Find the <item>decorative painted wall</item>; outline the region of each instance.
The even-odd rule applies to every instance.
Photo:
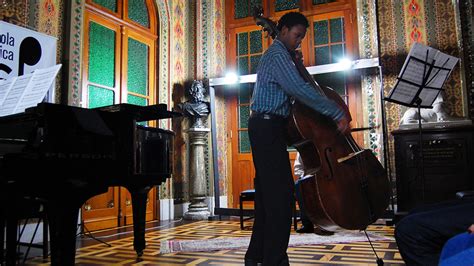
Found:
[[[384,160],[383,155],[383,128],[376,126],[382,124],[380,88],[381,84],[379,75],[362,75],[361,85],[362,95],[364,126],[373,127],[365,135],[364,142],[364,147],[370,148],[381,160]],[[376,19],[376,7],[375,0],[370,1],[357,1],[358,30],[359,56],[364,59],[377,58],[378,54],[377,26]]]
[[[221,75],[225,66],[224,28],[223,5],[222,0],[191,1],[179,0],[167,1],[157,1],[160,20],[160,77],[159,98],[161,102],[166,103],[161,99],[167,99],[170,108],[186,100],[186,92],[189,87],[189,83],[194,79],[206,79]],[[174,119],[170,128],[176,132],[173,183],[162,186],[160,198],[174,198],[175,203],[182,203],[187,201],[188,189],[188,145],[186,131],[189,126],[185,119]],[[223,98],[218,96],[216,104],[217,114],[218,158],[221,194],[225,195],[226,181],[225,167],[226,163],[225,108]],[[209,138],[205,154],[207,165],[206,171],[208,196],[213,194],[213,175],[211,142]],[[166,23],[162,18],[168,19]]]

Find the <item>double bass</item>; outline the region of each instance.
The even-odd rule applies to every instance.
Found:
[[[302,179],[300,187],[303,201],[307,215],[313,223],[328,231],[334,230],[338,227],[351,230],[365,230],[368,225],[376,221],[384,212],[389,204],[390,188],[386,172],[371,150],[359,147],[350,132],[346,133],[339,132],[336,125],[332,119],[317,112],[294,99],[288,121],[288,145],[295,147],[300,154],[305,170],[306,177]],[[332,100],[343,110],[348,121],[352,120],[348,107],[342,98],[333,90],[328,87],[320,86],[307,71],[301,60],[297,59],[294,53],[290,52],[294,63],[303,79],[322,95]],[[255,22],[274,39],[279,34],[275,22],[263,17],[262,9],[256,8],[254,15]]]

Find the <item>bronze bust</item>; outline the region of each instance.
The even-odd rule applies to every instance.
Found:
[[[191,98],[189,101],[179,104],[179,106],[183,111],[186,116],[196,119],[192,127],[202,128],[203,126],[201,117],[207,117],[210,112],[209,102],[204,101],[204,95],[205,91],[206,91],[202,82],[198,80],[194,80],[189,91]]]

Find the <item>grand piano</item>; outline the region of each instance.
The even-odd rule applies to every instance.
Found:
[[[15,264],[18,219],[25,200],[41,203],[45,208],[50,230],[51,262],[55,265],[73,265],[75,261],[75,240],[77,231],[78,211],[87,199],[107,191],[109,186],[122,186],[127,188],[132,196],[134,240],[134,248],[139,259],[145,248],[145,215],[147,194],[151,188],[164,182],[172,173],[172,158],[174,133],[163,129],[144,126],[143,121],[165,119],[180,116],[177,112],[167,111],[167,106],[163,104],[143,107],[129,104],[121,104],[92,109],[88,109],[48,103],[43,103],[28,109],[23,113],[0,117],[0,196],[2,201],[0,205],[1,253],[3,258],[3,229],[6,223],[6,234],[7,250],[6,261],[8,265]]]

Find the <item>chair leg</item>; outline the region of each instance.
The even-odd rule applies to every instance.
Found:
[[[44,214],[43,223],[43,259],[47,259],[48,258],[49,248],[49,239],[48,224],[48,220],[46,216],[46,214]]]
[[[240,196],[239,199],[240,207],[239,205],[240,209],[240,227],[242,231],[244,229],[243,220],[243,213],[242,196]]]
[[[296,204],[296,200],[293,205],[293,225],[295,232],[297,229],[298,217],[297,213]]]

